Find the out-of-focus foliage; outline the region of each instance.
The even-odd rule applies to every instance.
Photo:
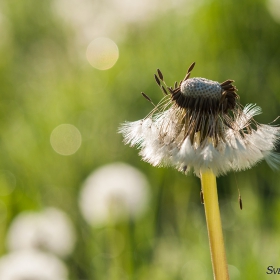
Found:
[[[184,77],[187,67],[195,60],[197,65],[191,74],[222,82],[227,79],[234,79],[242,104],[256,103],[262,107],[264,113],[256,118],[261,123],[272,122],[280,113],[280,22],[276,20],[277,13],[270,14],[278,1],[209,1],[203,0],[173,1],[172,6],[169,1],[81,0],[26,1],[3,0],[0,4],[0,85],[1,91],[0,114],[0,249],[1,255],[9,254],[6,237],[12,219],[23,211],[39,211],[48,207],[55,207],[67,212],[74,225],[77,237],[75,249],[71,255],[63,259],[69,272],[69,279],[159,279],[212,279],[212,275],[204,213],[199,197],[200,181],[191,175],[187,177],[174,170],[154,168],[141,161],[136,150],[123,145],[117,129],[121,122],[141,119],[153,108],[141,95],[143,90],[157,103],[162,96],[153,79],[153,74],[157,68],[161,69],[167,82],[171,85]],[[280,241],[279,204],[280,186],[279,173],[274,173],[262,162],[252,170],[219,178],[218,185],[228,262],[230,266],[231,279],[272,279],[266,274],[268,265],[279,266],[279,255],[277,246]],[[130,219],[120,222],[108,221],[108,226],[95,228],[86,223],[79,208],[80,191],[88,175],[100,166],[114,162],[125,162],[141,170],[149,179],[151,196],[148,208],[142,217],[136,220]],[[93,68],[87,59],[87,46],[97,37],[108,37],[118,46],[119,58],[110,69],[100,70]],[[244,208],[241,212],[238,205],[238,187],[241,192]],[[55,134],[62,124],[64,129]]]

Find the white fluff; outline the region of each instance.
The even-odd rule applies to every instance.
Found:
[[[34,250],[22,250],[18,251],[12,252],[0,257],[0,279],[5,280],[25,279],[56,280],[65,280],[69,279],[67,269],[64,263],[59,259],[50,253],[46,253]]]
[[[56,208],[50,207],[52,208],[47,208],[40,212],[34,212],[30,211],[22,212],[13,220],[7,233],[7,246],[10,251],[27,250],[43,250],[55,254],[60,257],[65,257],[71,254],[74,248],[76,237],[73,225],[67,214]]]
[[[241,132],[252,122],[252,118],[256,115],[261,114],[261,108],[253,104],[248,104],[244,108],[235,118],[232,128],[225,126],[224,130],[224,140],[222,140],[215,146],[211,142],[196,144],[192,144],[188,135],[185,139],[182,130],[179,126],[178,116],[173,106],[161,113],[140,121],[124,123],[120,130],[124,137],[124,141],[132,146],[138,146],[143,160],[148,162],[155,166],[162,166],[170,165],[187,172],[192,169],[198,177],[201,170],[211,168],[216,176],[222,175],[232,170],[236,171],[243,170],[250,168],[261,160],[265,159],[269,166],[276,170],[280,162],[280,155],[274,151],[280,135],[280,127],[255,123],[255,128],[248,132]]]
[[[81,190],[79,200],[79,204],[82,215],[89,224],[95,227],[101,227],[107,224],[116,223],[129,219],[136,219],[146,212],[150,194],[149,183],[144,174],[134,167],[131,166],[124,163],[111,163],[94,170],[89,176],[84,183]]]

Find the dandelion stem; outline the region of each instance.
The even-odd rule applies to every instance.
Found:
[[[214,279],[217,280],[228,280],[229,278],[224,244],[223,237],[221,221],[219,208],[217,191],[216,178],[212,171],[208,170],[209,171],[201,171],[201,181],[204,200],[204,204],[208,233],[210,249]]]

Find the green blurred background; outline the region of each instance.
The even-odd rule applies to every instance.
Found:
[[[74,252],[64,260],[69,270],[69,279],[154,279],[158,280],[173,279],[213,279],[204,213],[199,196],[200,180],[192,175],[186,176],[172,169],[164,168],[155,168],[141,161],[136,150],[123,145],[121,135],[116,133],[120,123],[142,119],[153,107],[139,94],[142,90],[157,103],[163,96],[154,81],[153,75],[157,68],[161,69],[169,86],[183,78],[190,63],[197,62],[191,75],[221,81],[234,78],[242,104],[255,103],[262,107],[263,114],[255,118],[261,123],[272,122],[280,113],[280,1],[231,1],[205,0],[149,1],[108,0],[104,1],[84,0],[41,0],[2,0],[0,4],[0,81],[1,91],[0,114],[0,172],[0,251],[2,256],[7,253],[5,237],[12,219],[21,212],[27,210],[38,211],[46,207],[53,206],[67,212],[75,227],[77,240]],[[279,173],[271,171],[264,162],[249,170],[218,178],[219,195],[228,262],[230,266],[231,279],[276,279],[277,275],[266,275],[268,265],[280,268],[280,207],[279,198],[280,190]],[[151,188],[151,196],[149,208],[139,220],[115,223],[114,227],[124,236],[125,246],[121,253],[114,257],[99,256],[96,252],[97,234],[102,229],[93,227],[85,222],[78,207],[78,199],[81,187],[88,175],[98,167],[112,162],[125,162],[140,169],[148,178]],[[87,55],[88,45],[95,39],[101,37],[109,38],[117,45],[119,53],[117,62],[106,70],[100,70],[92,66]],[[68,155],[56,151],[50,140],[54,129],[63,124],[71,124],[77,128],[82,141],[76,151]],[[241,212],[238,203],[238,187],[241,193],[244,207]]]

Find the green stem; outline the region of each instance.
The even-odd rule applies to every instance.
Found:
[[[223,236],[220,214],[219,207],[217,191],[216,178],[211,169],[206,171],[201,171],[201,181],[204,200],[204,204],[208,233],[210,248],[211,257],[214,277],[215,280],[229,280],[228,268],[226,258]]]

